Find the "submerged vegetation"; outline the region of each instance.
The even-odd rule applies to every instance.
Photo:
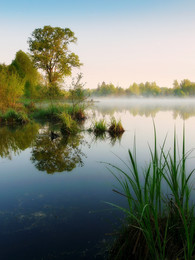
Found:
[[[190,202],[191,197],[190,195],[192,188],[192,177],[193,171],[187,174],[186,167],[186,160],[189,154],[185,152],[185,134],[183,131],[183,145],[182,154],[179,156],[177,152],[176,137],[176,133],[174,136],[174,143],[173,152],[169,151],[165,153],[165,140],[159,152],[157,148],[157,140],[155,131],[154,138],[154,151],[150,148],[151,159],[147,167],[140,171],[136,158],[136,149],[134,145],[134,151],[129,151],[130,166],[123,161],[128,170],[124,170],[109,163],[109,169],[118,181],[123,191],[113,190],[117,193],[125,197],[128,203],[128,209],[109,203],[121,210],[126,214],[126,223],[121,233],[116,240],[110,252],[110,259],[153,259],[157,260],[172,259],[180,259],[191,260],[195,258],[195,219],[194,204]],[[163,190],[166,184],[168,191]]]

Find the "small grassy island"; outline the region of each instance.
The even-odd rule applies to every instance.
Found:
[[[110,124],[108,128],[106,122],[104,119],[100,119],[99,121],[95,121],[94,126],[91,128],[87,130],[91,131],[95,132],[94,133],[97,137],[100,136],[104,135],[107,131],[108,132],[112,138],[119,137],[123,134],[125,130],[124,129],[120,120],[118,121],[117,122],[116,118],[112,117],[110,121]]]

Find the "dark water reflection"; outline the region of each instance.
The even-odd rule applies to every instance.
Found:
[[[105,239],[105,232],[111,233],[115,225],[117,214],[112,216],[112,209],[108,208],[103,202],[107,198],[110,202],[112,195],[107,177],[105,179],[96,160],[100,160],[95,151],[99,139],[92,134],[82,132],[77,135],[62,137],[57,126],[33,124],[29,124],[22,127],[14,127],[16,128],[4,127],[0,127],[0,164],[1,168],[0,175],[0,259],[76,259],[103,259],[105,253],[107,237]],[[102,144],[107,143],[108,147],[110,146],[110,140],[106,136],[102,139]],[[54,131],[57,137],[52,139],[51,133]],[[42,172],[46,174],[39,174]]]
[[[23,127],[10,128],[6,127],[0,127],[0,259],[7,260],[18,259],[22,260],[87,259],[105,259],[107,245],[111,238],[110,234],[118,228],[122,214],[104,203],[106,201],[122,205],[126,205],[125,199],[112,192],[112,188],[118,185],[117,183],[101,161],[113,163],[122,168],[123,164],[116,156],[120,156],[123,160],[128,161],[127,149],[133,147],[134,138],[136,134],[138,161],[140,168],[144,166],[149,156],[148,143],[153,144],[153,129],[152,118],[153,116],[157,127],[158,143],[161,144],[168,132],[167,143],[167,149],[172,146],[174,127],[176,125],[178,141],[180,145],[184,120],[182,114],[188,112],[191,116],[185,116],[186,138],[187,151],[195,146],[195,118],[193,114],[193,106],[189,109],[187,104],[180,110],[172,107],[159,104],[148,104],[148,110],[146,105],[135,103],[131,104],[123,102],[119,104],[109,101],[105,101],[96,104],[93,111],[89,110],[89,118],[85,125],[86,129],[95,118],[104,117],[108,122],[111,115],[121,119],[126,131],[120,138],[112,138],[107,134],[99,136],[84,131],[77,135],[64,138],[60,135],[58,127],[44,124],[29,124]],[[193,168],[195,164],[193,155],[189,163],[189,168]],[[60,136],[51,139],[51,130]]]
[[[50,174],[57,172],[67,171],[71,171],[77,166],[83,166],[82,157],[86,155],[84,154],[79,146],[84,143],[84,136],[81,134],[70,136],[63,137],[59,134],[57,138],[51,138],[51,129],[47,126],[43,127],[36,123],[32,123],[24,126],[19,127],[15,126],[16,127],[5,126],[0,128],[0,157],[7,158],[11,160],[13,155],[19,155],[23,151],[24,151],[28,148],[32,148],[31,154],[32,152],[31,161],[39,171],[45,171]]]
[[[39,129],[39,125],[35,123],[31,124],[28,124],[24,126],[18,127],[13,127],[9,126],[0,127],[0,156],[3,158],[7,157],[7,158],[11,159],[12,154],[18,154],[28,148],[31,147],[32,143],[35,139]]]
[[[32,149],[32,155],[31,160],[39,171],[45,171],[49,174],[52,174],[56,172],[68,171],[72,171],[77,165],[83,166],[82,158],[84,154],[79,146],[83,140],[83,136],[80,134],[64,137],[59,137],[53,140],[50,136],[50,130],[43,133],[45,134],[40,134],[36,139]]]

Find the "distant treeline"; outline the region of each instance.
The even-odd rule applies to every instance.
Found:
[[[133,84],[128,87],[130,88],[125,89],[121,87],[115,87],[112,83],[108,84],[104,83],[103,81],[101,85],[100,83],[97,88],[93,90],[88,90],[92,96],[141,96],[148,97],[153,96],[151,97],[172,96],[176,96],[180,97],[189,96],[195,96],[195,82],[191,82],[191,81],[187,79],[183,79],[185,80],[182,80],[180,85],[176,79],[173,83],[173,88],[161,87],[160,87],[155,83],[157,82],[149,82],[137,84],[138,83],[133,83]]]

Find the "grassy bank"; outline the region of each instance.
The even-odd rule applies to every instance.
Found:
[[[85,107],[83,106],[78,106],[73,108],[73,106],[72,105],[64,104],[51,104],[53,105],[46,106],[42,108],[41,107],[37,108],[35,108],[33,112],[31,114],[32,118],[39,119],[43,119],[52,121],[56,121],[61,113],[65,113],[69,114],[72,118],[78,121],[83,120],[86,118],[85,111]]]
[[[61,131],[62,135],[76,134],[79,130],[79,127],[77,123],[70,115],[65,112],[64,112],[59,115],[59,119],[61,123]]]
[[[1,113],[0,111],[0,124],[4,124],[6,125],[13,124],[11,125],[16,124],[21,124],[21,125],[26,123],[30,121],[30,120],[27,114],[23,111],[19,111],[19,112],[13,109],[11,109],[7,110],[5,113]]]
[[[33,112],[31,113],[31,117],[34,119],[43,120],[47,120],[52,122],[53,121],[58,121],[59,117],[59,113],[60,114],[64,112],[68,112],[68,107],[64,105],[49,105],[49,106],[42,108],[35,108]]]
[[[4,125],[9,124],[24,124],[30,121],[46,122],[48,122],[52,124],[56,124],[60,125],[62,135],[75,134],[81,130],[81,124],[86,118],[85,108],[86,108],[83,104],[74,106],[70,104],[48,104],[40,108],[36,103],[30,102],[26,102],[24,106],[20,108],[20,112],[13,109],[8,110],[4,113],[0,113],[0,124]],[[104,139],[107,135],[105,134],[108,133],[110,138],[113,140],[119,139],[122,135],[124,131],[120,119],[118,122],[113,116],[110,120],[110,123],[107,123],[104,119],[98,120],[100,121],[95,121],[93,125],[88,131],[93,132],[96,137]]]
[[[176,135],[175,133],[173,151],[165,152],[165,141],[159,151],[157,145],[156,131],[154,131],[154,149],[149,148],[151,157],[147,167],[140,171],[136,159],[136,148],[132,151],[129,150],[129,155],[130,165],[124,163],[128,170],[121,169],[109,163],[109,169],[118,181],[120,185],[121,190],[113,190],[117,193],[125,197],[128,203],[128,208],[124,208],[117,205],[110,204],[123,211],[126,215],[126,222],[120,234],[117,238],[110,252],[110,259],[152,259],[156,260],[175,259],[183,259],[190,260],[195,259],[195,220],[194,203],[190,204],[190,197],[192,186],[192,177],[193,171],[189,173],[186,172],[186,160],[189,153],[185,153],[185,133],[183,133],[183,144],[182,153],[179,157],[176,141]],[[168,188],[168,191],[165,195],[162,188],[165,184]]]

